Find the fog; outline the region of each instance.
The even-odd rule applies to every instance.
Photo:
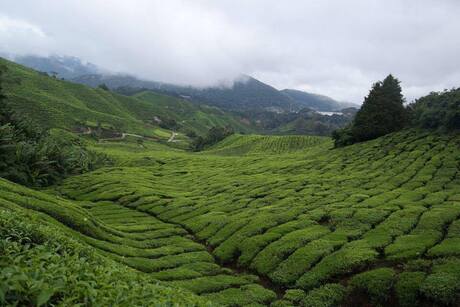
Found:
[[[239,0],[152,1],[144,0],[127,1],[79,0],[1,0],[0,5],[0,52],[45,55],[53,54],[72,55],[113,71],[129,73],[145,79],[198,86],[225,84],[241,74],[248,74],[279,89],[292,88],[328,95],[336,99],[360,103],[374,82],[391,73],[400,79],[407,99],[411,100],[430,91],[460,86],[460,1],[397,0],[303,1]]]

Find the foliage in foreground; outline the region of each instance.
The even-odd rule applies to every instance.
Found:
[[[177,305],[200,306],[208,305],[205,301],[194,295],[183,290],[166,287],[146,275],[139,273],[99,255],[91,248],[80,243],[62,232],[57,226],[47,225],[33,215],[4,209],[0,209],[0,285],[0,303],[4,306],[12,305],[47,306],[56,305],[69,306],[74,305],[97,306],[143,306],[147,305],[166,306]]]
[[[437,133],[412,129],[388,135],[371,141],[331,151],[329,140],[301,137],[231,136],[212,148],[199,154],[163,152],[139,152],[127,154],[131,167],[103,169],[92,173],[65,180],[59,191],[68,198],[92,202],[91,208],[103,220],[127,229],[147,226],[147,215],[187,230],[183,237],[193,238],[210,252],[219,265],[229,263],[263,276],[283,288],[303,290],[306,296],[299,292],[286,292],[285,297],[276,301],[276,306],[302,301],[308,296],[311,302],[319,301],[325,293],[337,293],[331,305],[341,297],[340,287],[332,286],[321,289],[326,284],[350,284],[350,294],[345,294],[345,303],[356,291],[366,302],[407,304],[410,300],[441,305],[459,299],[453,295],[460,280],[460,276],[440,263],[452,262],[460,256],[460,219],[459,135]],[[254,285],[248,287],[246,277],[211,276],[195,270],[205,258],[195,258],[184,267],[183,258],[177,257],[150,262],[147,249],[129,264],[220,302],[232,305],[232,296],[241,303],[249,294],[263,304],[270,294]],[[153,157],[150,164],[144,164],[143,155]],[[117,247],[112,253],[128,254]],[[140,160],[143,167],[132,167]],[[238,283],[241,291],[231,290]],[[153,158],[162,161],[159,165]],[[195,254],[186,257],[191,260]]]
[[[25,118],[14,112],[8,99],[3,93],[3,86],[5,82],[5,67],[0,65],[0,176],[18,183],[29,186],[45,186],[53,184],[66,177],[92,170],[101,165],[109,163],[107,156],[87,150],[77,136],[59,130],[45,131],[31,120]]]

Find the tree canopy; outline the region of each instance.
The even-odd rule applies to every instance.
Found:
[[[78,138],[63,130],[46,131],[29,119],[24,118],[14,111],[4,91],[5,84],[8,80],[6,67],[0,65],[0,177],[29,186],[44,186],[52,184],[71,174],[76,174],[93,169],[97,166],[108,162],[107,156],[88,151]]]
[[[399,80],[394,77],[390,74],[382,81],[376,82],[365,99],[361,108],[356,115],[355,119],[348,127],[334,132],[333,136],[336,146],[343,146],[358,142],[374,139],[392,132],[401,130],[407,123],[408,118],[404,103],[405,100],[403,96]]]
[[[411,112],[412,122],[415,126],[431,129],[435,129],[439,128],[451,130],[460,129],[460,88],[459,88],[448,91],[446,90],[442,92],[433,92],[428,95],[418,99],[412,104],[408,106]]]

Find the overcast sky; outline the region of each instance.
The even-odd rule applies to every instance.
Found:
[[[161,81],[204,86],[232,79],[241,73],[249,74],[280,89],[293,88],[328,95],[336,99],[361,103],[372,83],[392,73],[401,80],[404,91],[408,100],[435,90],[460,86],[460,0],[293,0],[287,1],[271,0],[26,0],[0,0],[0,52],[47,55],[51,54],[72,55],[114,71],[131,73],[144,78]]]

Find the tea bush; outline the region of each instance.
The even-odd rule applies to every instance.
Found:
[[[375,304],[384,304],[389,298],[391,290],[395,281],[395,273],[393,269],[387,268],[380,268],[355,275],[350,281],[348,286],[350,291],[361,291],[367,294],[371,301]]]
[[[321,301],[331,305],[347,302],[356,303],[354,294],[341,291],[356,277],[377,281],[386,276],[385,299],[365,287],[366,281],[356,288],[363,301],[407,303],[415,298],[422,304],[453,304],[459,301],[455,296],[457,275],[442,264],[458,259],[459,186],[459,136],[409,129],[367,142],[332,150],[330,140],[298,147],[281,145],[269,151],[271,145],[291,142],[278,136],[272,144],[270,137],[232,136],[209,151],[190,153],[158,149],[132,150],[95,145],[96,149],[109,156],[116,156],[117,165],[67,179],[45,193],[24,188],[0,179],[0,203],[4,206],[18,206],[38,213],[67,229],[76,240],[95,249],[102,256],[169,285],[186,289],[221,304],[239,306],[248,304],[275,305],[311,304]],[[242,143],[246,144],[244,150],[236,149]],[[308,292],[301,300],[301,291]]]

